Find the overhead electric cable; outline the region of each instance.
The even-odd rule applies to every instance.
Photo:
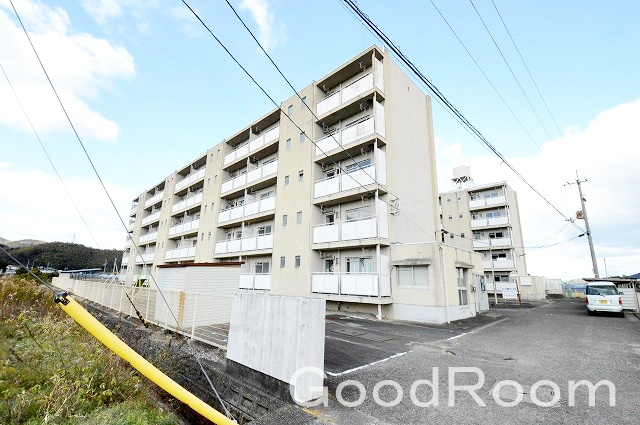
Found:
[[[483,25],[493,42],[495,46],[498,50],[502,58],[521,91],[543,129],[548,138],[551,139],[551,137],[547,129],[523,88],[521,84],[496,41],[472,0],[469,0],[475,11],[477,15],[480,19]]]
[[[562,136],[562,133],[559,128],[557,123],[546,102],[539,88],[528,67],[519,49],[498,9],[494,1],[495,0],[491,0],[491,1],[513,44],[519,56],[522,61],[524,66],[528,73],[540,97],[560,136]]]
[[[506,165],[528,186],[542,199],[566,220],[571,221],[574,226],[580,230],[584,231],[563,213],[545,197],[517,171],[491,143],[458,111],[438,89],[434,84],[425,77],[422,73],[404,54],[359,8],[352,0],[341,0],[346,4],[354,11],[359,20],[365,23],[372,33],[384,43],[399,60],[403,62],[428,89],[434,96],[438,99],[469,129],[472,134]]]

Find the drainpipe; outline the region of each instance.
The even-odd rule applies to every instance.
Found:
[[[441,252],[442,264],[442,269],[443,283],[445,299],[445,307],[446,319],[447,323],[450,323],[449,301],[448,294],[447,286],[446,269],[446,261],[443,246],[439,243],[439,248]]]

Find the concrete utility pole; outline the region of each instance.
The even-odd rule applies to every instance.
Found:
[[[599,278],[599,273],[592,239],[591,232],[587,215],[586,206],[586,200],[583,195],[581,188],[581,183],[588,181],[586,180],[580,181],[576,170],[576,180],[575,184],[578,186],[582,209],[582,218],[584,218],[585,224],[590,250],[593,267],[593,271],[596,278]],[[574,184],[568,182],[569,185]],[[581,218],[579,215],[577,218]]]

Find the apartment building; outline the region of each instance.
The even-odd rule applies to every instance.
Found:
[[[460,186],[457,190],[440,194],[441,216],[442,227],[447,233],[443,232],[443,240],[452,245],[474,250],[482,255],[486,281],[490,291],[495,288],[499,294],[505,282],[513,281],[514,276],[528,276],[516,193],[505,181],[464,187],[472,182],[469,167],[454,168],[454,183]]]
[[[385,317],[440,321],[473,315],[477,311],[474,280],[483,272],[480,258],[470,249],[442,245],[436,238],[440,227],[430,98],[409,79],[383,49],[373,46],[288,99],[272,111],[238,131],[134,199],[123,261],[123,278],[128,283],[154,284],[159,265],[243,261],[239,289],[265,291],[273,294],[325,298],[328,308],[369,312]],[[452,281],[444,286],[446,275]]]

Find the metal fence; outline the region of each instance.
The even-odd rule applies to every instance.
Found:
[[[217,295],[171,290],[159,290],[146,287],[125,286],[117,282],[101,282],[85,280],[61,279],[56,278],[53,284],[69,293],[136,318],[136,309],[140,312],[145,321],[219,348],[226,350],[229,326],[228,318],[220,316],[217,304],[229,301]]]

